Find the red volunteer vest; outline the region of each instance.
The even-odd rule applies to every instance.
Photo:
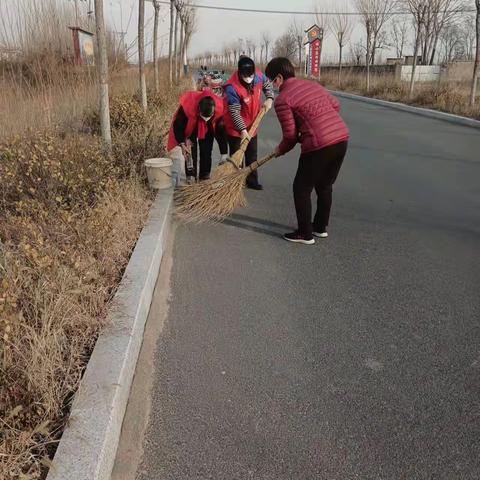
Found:
[[[180,99],[180,107],[182,107],[188,119],[185,135],[186,138],[189,138],[198,126],[199,119],[200,117],[198,109],[199,103],[202,98],[209,97],[213,98],[215,102],[215,113],[212,120],[214,131],[218,121],[223,115],[224,107],[222,99],[216,95],[209,89],[206,89],[200,92],[196,91],[189,91],[182,95]],[[173,124],[178,114],[178,109],[177,109],[170,128],[167,149],[169,151],[179,145],[174,134]]]
[[[252,94],[245,88],[240,81],[237,70],[225,85],[232,85],[240,98],[241,106],[241,110],[240,112],[248,130],[252,125],[260,110],[261,106],[261,96],[263,88],[263,82],[259,82],[254,86]],[[228,109],[228,97],[225,93],[224,99],[225,121],[225,126],[227,134],[231,136],[240,137],[240,133],[235,129],[234,124]],[[259,76],[263,75],[261,71],[258,70],[254,73]]]

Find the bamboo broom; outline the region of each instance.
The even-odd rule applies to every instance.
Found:
[[[246,206],[246,201],[244,193],[246,179],[248,175],[275,157],[275,153],[271,153],[247,167],[226,175],[219,179],[213,179],[180,188],[175,195],[175,201],[176,205],[175,212],[177,217],[182,221],[186,223],[192,222],[199,223],[210,221],[217,222],[221,221],[232,213],[234,209],[240,206]]]
[[[244,156],[250,141],[248,138],[244,138],[241,143],[239,149],[224,163],[216,168],[212,173],[212,179],[219,179],[229,174],[235,173],[242,164]],[[259,112],[248,133],[251,138],[254,135],[267,111],[265,107],[262,107]]]

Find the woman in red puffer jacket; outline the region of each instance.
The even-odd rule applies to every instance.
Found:
[[[290,151],[297,143],[301,143],[301,154],[298,168],[293,187],[295,205],[299,230],[283,235],[286,240],[297,243],[315,244],[314,236],[322,238],[328,237],[327,230],[332,202],[332,187],[337,177],[347,151],[349,131],[340,114],[340,104],[332,95],[317,82],[295,78],[294,66],[288,59],[279,57],[270,61],[266,68],[265,74],[272,82],[274,88],[279,89],[280,93],[275,101],[275,109],[283,130],[283,138],[276,150],[276,155],[281,156]],[[317,210],[312,224],[311,194],[314,188],[317,194]]]

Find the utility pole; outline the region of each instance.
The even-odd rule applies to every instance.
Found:
[[[144,36],[145,4],[145,0],[139,0],[139,7],[138,30],[138,43],[139,65],[139,72],[140,88],[142,108],[146,112],[148,104],[147,103],[146,78],[145,73],[145,43]]]
[[[103,142],[108,151],[110,151],[112,142],[110,120],[109,94],[108,75],[108,61],[106,35],[105,29],[104,16],[103,0],[95,0],[95,13],[98,56],[98,68],[100,87],[100,115],[101,133]]]

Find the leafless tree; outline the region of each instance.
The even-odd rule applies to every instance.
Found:
[[[461,11],[465,6],[465,0],[430,0],[427,4],[427,8],[425,16],[423,32],[421,37],[422,49],[422,58],[425,64],[433,65],[436,56],[438,44],[442,32],[447,26],[451,26],[459,16]]]
[[[463,42],[465,46],[465,59],[469,61],[474,61],[475,57],[476,32],[475,23],[475,16],[467,15],[459,23],[462,32]]]
[[[474,106],[476,100],[476,96],[478,81],[478,77],[480,73],[480,0],[475,0],[476,10],[476,49],[474,69],[472,84],[471,92],[470,105]]]
[[[265,63],[268,63],[269,55],[269,48],[272,40],[270,35],[269,32],[263,32],[262,35],[262,43],[264,47],[265,51]]]
[[[329,4],[321,0],[317,1],[314,5],[315,19],[316,23],[321,30],[322,40],[320,47],[319,79],[321,75],[321,70],[322,62],[321,58],[323,49],[323,44],[327,37],[328,37],[331,18],[330,16],[326,14],[326,10],[329,10]]]
[[[350,40],[353,29],[353,24],[350,16],[344,13],[348,11],[348,7],[346,3],[340,4],[337,8],[337,14],[333,16],[330,27],[339,47],[339,57],[338,82],[341,83],[341,77],[343,54],[343,50]]]
[[[301,70],[302,66],[302,61],[303,59],[302,54],[303,50],[305,33],[303,25],[299,24],[295,18],[289,27],[291,35],[294,37],[296,44],[296,55],[298,62],[298,66]]]
[[[412,97],[413,95],[415,84],[415,76],[418,56],[422,35],[424,35],[424,30],[428,7],[428,0],[407,0],[407,5],[413,17],[415,32],[415,43],[411,77],[409,91],[409,96]]]
[[[385,38],[385,26],[392,16],[395,7],[397,3],[395,0],[355,0],[356,9],[360,15],[361,20],[366,30],[367,36],[367,52],[369,63],[373,65],[375,62],[377,51],[384,46]]]
[[[274,48],[274,57],[285,57],[291,60],[291,61],[295,61],[296,52],[297,48],[297,43],[295,37],[292,33],[290,29],[289,29],[275,41]]]
[[[141,100],[142,106],[145,112],[147,109],[147,93],[146,86],[145,63],[145,0],[139,0],[138,32],[138,44],[139,66],[140,91],[141,95]]]
[[[441,33],[440,40],[442,45],[443,53],[443,63],[449,63],[462,57],[464,53],[464,47],[462,31],[457,24],[451,23],[444,28]]]
[[[260,63],[263,63],[264,61],[264,54],[265,46],[262,41],[260,44]]]
[[[361,43],[357,42],[355,43],[350,45],[350,55],[352,59],[353,64],[358,66],[362,64],[362,59],[364,56],[365,49],[364,47]]]
[[[255,44],[253,40],[249,38],[248,37],[245,41],[245,47],[246,53],[250,58],[254,57],[253,49]]]
[[[190,5],[183,8],[182,15],[182,20],[184,31],[184,36],[182,56],[183,60],[183,71],[186,72],[188,65],[188,49],[190,45],[192,37],[195,32],[197,28],[197,12],[195,7]]]
[[[404,18],[397,18],[392,21],[391,28],[391,42],[396,50],[396,54],[397,58],[403,58],[404,52],[405,47],[407,42],[410,35],[410,26],[408,21]]]

